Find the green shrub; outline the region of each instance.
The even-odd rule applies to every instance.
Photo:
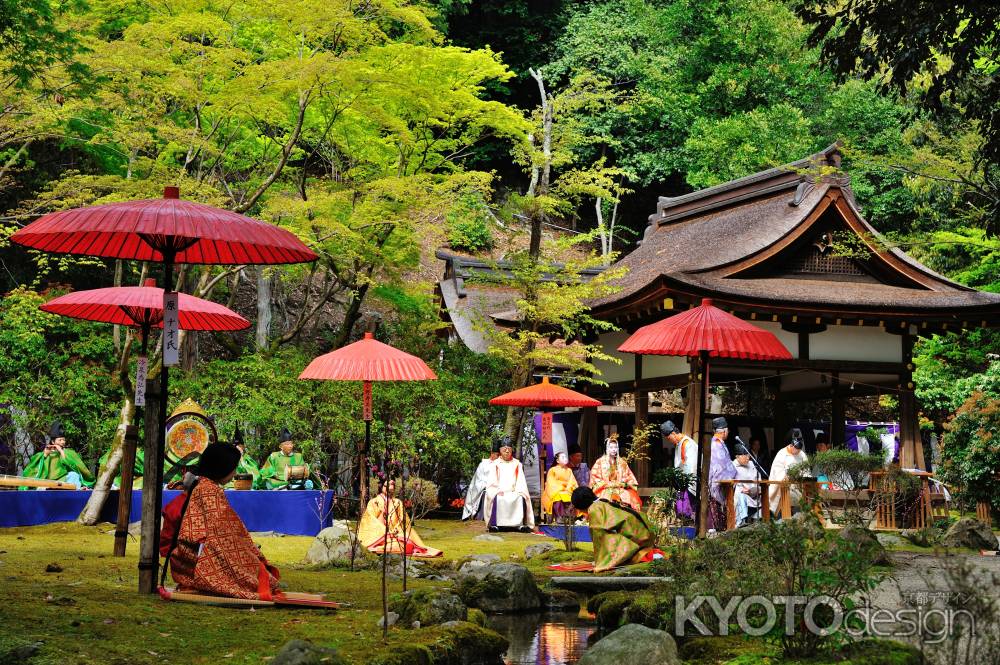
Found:
[[[475,252],[492,249],[494,242],[491,229],[491,217],[484,201],[478,196],[468,195],[461,197],[459,201],[447,215],[449,245],[454,249],[469,252]]]
[[[968,505],[981,501],[989,503],[994,510],[1000,510],[1000,482],[996,476],[1000,471],[1000,400],[979,392],[974,392],[956,412],[953,418],[945,425],[946,431],[943,440],[941,475],[945,482],[952,484],[959,489],[959,497]]]

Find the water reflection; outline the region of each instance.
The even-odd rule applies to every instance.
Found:
[[[504,665],[573,665],[577,662],[597,631],[595,622],[580,619],[574,612],[563,613],[551,612],[546,614],[502,615],[490,617],[491,627],[508,639],[510,646],[503,658]]]

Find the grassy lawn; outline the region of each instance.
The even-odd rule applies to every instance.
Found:
[[[268,559],[278,565],[290,590],[328,593],[328,598],[346,604],[338,611],[277,609],[249,610],[218,608],[181,603],[169,603],[136,593],[138,542],[131,540],[125,559],[112,558],[112,524],[92,527],[64,523],[28,528],[0,529],[0,654],[25,643],[40,642],[44,644],[32,664],[72,665],[94,663],[117,665],[148,663],[265,663],[287,640],[297,638],[336,647],[353,662],[364,663],[371,654],[418,638],[423,630],[392,629],[388,646],[383,645],[377,622],[381,614],[380,573],[376,571],[312,570],[300,564],[313,538],[307,537],[263,537],[257,539]],[[472,554],[491,553],[522,562],[525,545],[555,540],[526,534],[503,533],[504,542],[476,542],[472,538],[483,533],[482,523],[428,520],[418,523],[418,530],[426,542],[445,551],[445,560],[456,560]],[[525,564],[537,574],[548,575],[543,562],[530,561]],[[47,564],[58,564],[63,572],[46,572]],[[401,582],[390,580],[390,592],[401,590]],[[443,584],[414,580],[412,586]],[[587,542],[579,547],[590,550]]]

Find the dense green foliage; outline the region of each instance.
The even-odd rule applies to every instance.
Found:
[[[974,391],[957,410],[954,417],[946,426],[947,431],[943,440],[944,446],[942,476],[949,482],[961,488],[960,496],[970,504],[979,501],[987,502],[996,510],[1000,510],[1000,495],[996,492],[997,476],[1000,472],[1000,401],[995,392],[997,385],[993,384],[989,393]]]

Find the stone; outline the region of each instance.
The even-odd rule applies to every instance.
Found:
[[[389,606],[390,611],[398,616],[400,624],[409,625],[416,623],[422,626],[438,625],[450,621],[468,621],[468,609],[459,596],[447,589],[431,588],[423,588],[392,595]]]
[[[396,613],[391,611],[386,614],[380,618],[377,624],[378,628],[383,628],[386,623],[386,619],[388,619],[388,626],[390,627],[396,624],[400,616]]]
[[[542,607],[542,598],[533,576],[524,566],[510,563],[496,563],[460,573],[458,579],[457,592],[467,605],[478,608],[488,613],[500,613],[534,611]]]
[[[546,542],[539,543],[525,546],[524,555],[526,560],[530,560],[534,557],[539,556],[556,549],[554,544]]]
[[[63,572],[63,568],[59,564],[55,563],[50,563],[45,567],[45,572],[50,573],[56,573]]]
[[[674,639],[666,632],[649,628],[638,624],[626,624],[600,640],[592,647],[586,650],[578,661],[579,665],[619,665],[623,663],[630,665],[681,665]]]
[[[979,550],[998,550],[998,540],[987,525],[973,518],[961,518],[949,528],[941,540],[941,544],[947,547],[958,547]]]
[[[352,542],[354,543],[355,556],[357,560],[362,554],[362,548],[356,540],[349,524],[345,522],[337,522],[319,532],[310,546],[305,558],[305,563],[316,565],[347,562],[351,560]]]
[[[7,663],[26,663],[37,655],[43,646],[43,642],[34,642],[28,644],[22,645],[5,652],[0,652],[0,663],[6,664]]]
[[[490,565],[501,562],[500,556],[495,554],[478,554],[467,558],[461,565],[458,572],[461,574]]]
[[[887,565],[891,563],[886,551],[873,532],[867,529],[855,526],[845,526],[838,532],[838,538],[858,546],[862,549],[870,551],[872,555],[872,562],[876,565]]]
[[[562,589],[543,589],[544,605],[548,610],[557,611],[564,611],[577,610],[581,607],[580,597],[573,592]]]
[[[900,532],[900,536],[904,539],[917,546],[922,547],[932,547],[942,536],[940,529],[932,528],[918,530],[916,529],[907,529]]]
[[[321,647],[305,640],[291,640],[284,645],[274,658],[269,661],[269,665],[347,665],[345,660],[334,648]]]
[[[890,547],[897,546],[903,543],[903,539],[893,534],[885,533],[880,532],[876,534],[876,538],[883,547]]]
[[[406,573],[408,578],[427,578],[433,575],[435,571],[432,567],[421,561],[407,556],[406,563]],[[403,577],[403,558],[401,555],[388,555],[387,566],[387,573],[388,577],[394,580],[401,580]]]
[[[482,534],[475,537],[471,540],[481,542],[504,542],[504,537],[492,534]]]

